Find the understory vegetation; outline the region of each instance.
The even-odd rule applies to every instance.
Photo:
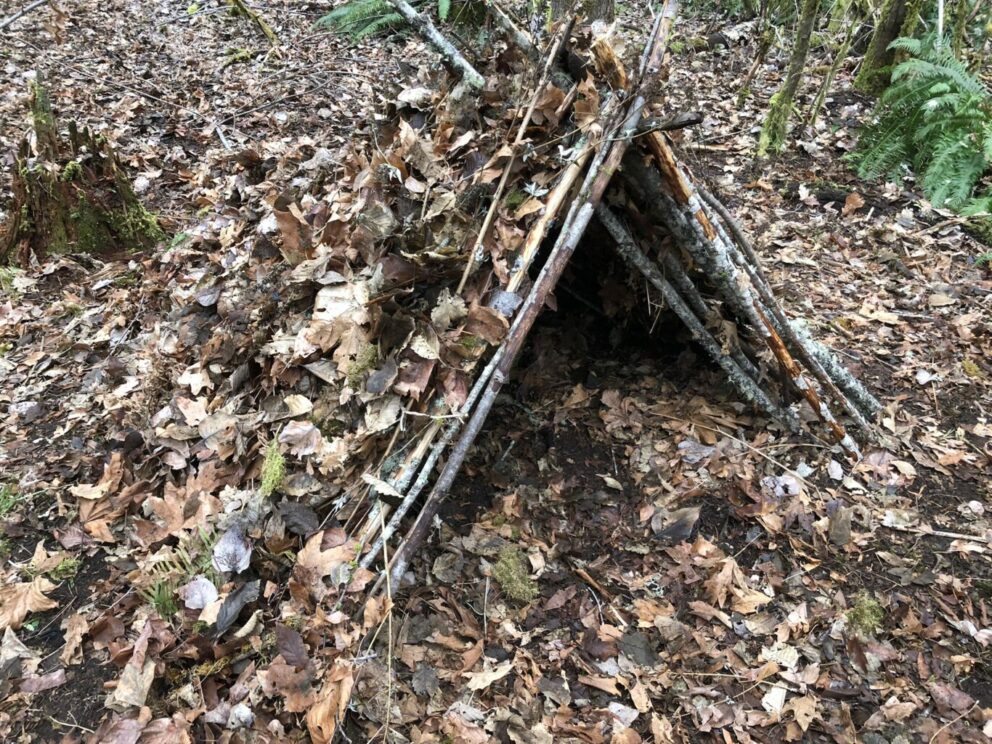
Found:
[[[388,0],[350,0],[319,19],[318,25],[347,35],[356,41],[378,34],[398,29],[405,24],[404,18]],[[452,0],[410,0],[410,6],[422,9],[429,5],[434,6],[441,21],[446,21],[451,13]]]
[[[893,43],[892,47],[911,56],[893,69],[891,84],[878,101],[873,121],[863,129],[860,152],[855,156],[861,177],[901,176],[909,165],[916,173],[923,191],[934,205],[973,214],[992,211],[992,191],[986,178],[992,168],[992,93],[946,44],[938,46],[934,37],[922,40],[903,38]]]

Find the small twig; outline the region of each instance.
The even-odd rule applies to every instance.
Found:
[[[393,609],[392,604],[392,588],[387,574],[386,583],[387,623],[387,675],[386,708],[383,742],[390,742],[389,732],[393,687],[393,644],[394,640],[392,622]],[[385,531],[385,524],[384,515],[380,511],[380,524],[381,530]],[[383,549],[384,560],[388,563],[388,548],[384,544]]]
[[[26,15],[35,9],[50,2],[50,0],[36,0],[27,6],[1,22],[0,23],[0,30],[5,29],[22,17]]]
[[[941,733],[971,713],[980,703],[976,700],[970,708],[937,730],[927,744],[933,744],[938,738]]]
[[[917,237],[937,231],[943,228],[961,224],[965,224],[974,219],[981,217],[989,217],[988,213],[975,214],[977,215],[962,216],[946,219],[942,221],[913,232],[909,233],[909,237]]]
[[[95,734],[94,730],[78,724],[64,722],[57,719],[50,715],[47,716],[49,721],[58,726],[71,729],[77,729],[85,732],[89,734]]]
[[[881,524],[881,526],[897,531],[913,534],[951,539],[959,539],[982,544],[992,545],[992,538],[985,536],[976,535],[940,530],[936,530],[929,528],[892,525]]]

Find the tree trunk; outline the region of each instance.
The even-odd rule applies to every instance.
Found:
[[[786,77],[781,89],[772,96],[768,113],[759,138],[758,155],[762,156],[780,151],[784,145],[788,122],[792,112],[794,99],[803,75],[803,71],[809,51],[812,32],[817,16],[818,0],[804,0],[796,32],[795,43],[789,62]]]
[[[77,252],[107,255],[122,254],[151,247],[165,236],[155,217],[142,206],[108,144],[85,129],[81,132],[70,122],[68,147],[59,136],[58,127],[46,91],[37,84],[33,86],[31,106],[35,141],[33,149],[26,138],[18,148],[12,182],[13,201],[7,222],[0,227],[0,263],[14,262],[24,265],[47,255]]]
[[[855,87],[864,92],[877,95],[883,91],[888,84],[892,66],[895,59],[895,52],[887,47],[899,36],[909,17],[918,15],[921,4],[920,0],[885,0],[881,12],[862,62],[861,68],[855,80]]]
[[[837,50],[833,61],[824,78],[810,111],[807,121],[809,127],[815,126],[819,113],[825,102],[837,73],[849,53],[856,31],[860,24],[852,18],[848,24],[848,30],[843,40]]]
[[[951,47],[954,55],[960,58],[961,54],[966,42],[967,32],[967,24],[972,12],[972,4],[967,0],[956,0],[950,9],[951,25]]]
[[[552,12],[556,19],[572,10],[583,17],[587,23],[597,20],[612,21],[615,15],[615,0],[552,0]]]

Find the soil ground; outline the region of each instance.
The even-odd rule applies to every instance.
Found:
[[[845,68],[816,130],[794,129],[790,152],[774,162],[752,158],[763,110],[783,73],[784,53],[773,53],[742,102],[734,94],[756,51],[744,33],[742,42],[711,51],[676,44],[662,110],[703,110],[704,125],[681,135],[677,149],[696,175],[721,194],[752,236],[789,314],[805,319],[884,403],[879,439],[850,464],[814,431],[793,437],[745,408],[704,355],[591,234],[535,330],[405,587],[396,587],[394,619],[363,657],[344,732],[354,742],[385,735],[396,741],[752,741],[979,742],[992,730],[992,573],[990,468],[992,355],[992,277],[974,262],[982,250],[906,183],[862,183],[844,162],[870,103],[849,91]],[[401,89],[423,82],[431,53],[413,37],[351,44],[311,25],[331,4],[274,2],[262,9],[281,39],[274,48],[248,20],[229,17],[222,2],[185,9],[172,2],[84,1],[59,11],[39,10],[8,31],[0,55],[0,139],[12,144],[24,133],[27,81],[46,80],[58,113],[105,133],[133,171],[136,189],[173,236],[197,236],[197,246],[170,259],[163,251],[106,263],[83,256],[59,257],[11,279],[0,295],[0,403],[5,407],[0,467],[12,504],[3,507],[4,590],[38,578],[38,545],[57,561],[46,569],[53,606],[30,613],[2,647],[0,737],[3,741],[294,741],[306,736],[298,697],[262,690],[256,674],[275,669],[277,627],[289,627],[314,655],[329,643],[313,622],[279,615],[293,564],[269,552],[250,570],[267,585],[245,644],[202,634],[186,611],[164,619],[141,577],[154,551],[142,538],[144,523],[169,516],[160,504],[184,471],[165,468],[151,450],[153,416],[175,399],[183,364],[168,355],[170,337],[206,348],[218,321],[190,303],[216,269],[250,255],[277,198],[305,181],[315,192],[343,145],[372,134],[375,113]],[[148,491],[140,507],[108,511],[111,541],[81,530],[79,490],[123,466],[122,487]],[[145,631],[155,678],[143,707],[106,708]],[[493,576],[504,548],[518,549],[533,596],[521,603]],[[255,482],[262,444],[252,444],[240,469],[196,474],[206,491]],[[262,279],[248,304],[272,327],[294,302]],[[77,654],[63,660],[74,616],[87,625]],[[63,670],[65,680],[34,694],[23,684]],[[215,365],[232,372],[242,360],[234,348],[217,350]],[[628,36],[644,26],[640,11],[629,8],[619,27]],[[711,19],[684,19],[681,39],[704,33]],[[252,723],[230,723],[238,699],[251,708]],[[196,519],[197,499],[191,490],[177,519]],[[805,85],[800,110],[815,95],[816,76]],[[3,160],[0,181],[9,184],[11,161]]]

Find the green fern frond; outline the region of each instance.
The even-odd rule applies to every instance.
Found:
[[[946,45],[937,48],[932,37],[924,40],[899,39],[890,46],[911,53],[912,57],[896,67],[892,74],[892,83],[879,100],[872,122],[863,129],[856,159],[860,175],[868,178],[895,174],[910,164],[919,176],[921,186],[933,204],[958,209],[968,208],[989,198],[984,194],[976,194],[984,176],[992,170],[992,92],[953,55]]]
[[[402,28],[407,23],[388,0],[349,0],[317,20],[317,25],[348,36],[356,41]],[[438,16],[441,21],[446,21],[451,13],[452,0],[432,0],[436,5]],[[416,7],[422,4],[423,0],[410,0],[410,4]]]

